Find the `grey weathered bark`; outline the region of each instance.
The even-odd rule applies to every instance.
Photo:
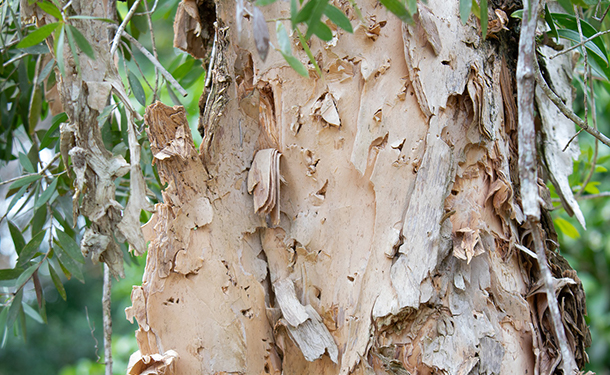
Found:
[[[237,33],[234,1],[217,2],[216,46],[210,73],[211,83],[201,101],[204,138],[199,154],[194,148],[183,109],[156,103],[148,108],[145,118],[159,176],[169,185],[144,233],[150,244],[142,286],[134,287],[128,318],[137,318],[139,352],[133,355],[129,373],[224,374],[352,374],[393,373],[504,374],[553,374],[561,358],[550,324],[545,294],[539,292],[539,273],[534,261],[517,247],[533,249],[532,236],[525,225],[518,186],[514,68],[514,31],[500,31],[484,40],[473,15],[464,27],[459,20],[458,1],[429,0],[427,6],[420,4],[414,25],[404,25],[374,0],[359,2],[365,22],[358,21],[347,1],[334,1],[358,25],[353,35],[333,28],[335,37],[329,44],[313,39],[310,46],[325,76],[302,78],[289,67],[278,53],[270,52],[265,63],[257,57],[248,18],[240,19],[242,34]],[[570,345],[582,367],[588,332],[583,316],[584,298],[578,277],[553,250],[553,241],[546,241]],[[289,5],[279,1],[263,10],[268,20],[289,17]],[[541,217],[545,239],[554,240],[552,224],[543,208]],[[293,37],[293,51],[307,66],[307,57]],[[544,158],[558,157],[556,149],[547,146]],[[536,196],[549,191],[538,180]],[[561,123],[572,134],[573,124]],[[567,173],[561,167],[549,173]]]

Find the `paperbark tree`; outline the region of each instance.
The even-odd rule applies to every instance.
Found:
[[[333,40],[327,43],[314,38],[308,44],[323,75],[318,77],[295,36],[291,39],[294,55],[309,67],[309,79],[298,75],[278,52],[270,51],[264,63],[258,56],[251,25],[257,19],[243,2],[221,1],[213,5],[193,0],[181,3],[176,22],[177,44],[200,58],[208,40],[214,40],[207,88],[200,102],[204,138],[200,150],[195,150],[183,108],[156,103],[147,108],[145,119],[159,175],[167,185],[155,214],[143,230],[149,245],[143,284],[134,288],[128,318],[137,318],[139,352],[133,355],[129,373],[226,374],[552,374],[561,360],[533,252],[531,230],[525,222],[519,194],[515,76],[518,22],[502,18],[517,8],[513,1],[493,5],[489,35],[484,39],[474,15],[465,26],[459,20],[459,1],[429,0],[427,5],[420,4],[413,25],[404,24],[374,0],[359,1],[362,22],[347,1],[334,1],[357,26],[353,35],[333,28]],[[584,319],[584,295],[577,275],[557,252],[553,224],[544,210],[549,209],[548,189],[539,181],[545,239],[569,344],[581,368],[585,361],[589,334]],[[575,127],[538,91],[540,171],[554,181],[568,211],[582,217],[566,183],[577,147],[574,143],[562,152]],[[547,79],[566,103],[571,104],[571,58],[565,56],[543,63]],[[266,20],[290,18],[290,3],[278,2],[262,9]],[[281,43],[271,37],[273,47]]]

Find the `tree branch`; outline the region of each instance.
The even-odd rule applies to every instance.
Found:
[[[146,56],[160,72],[169,83],[184,97],[188,95],[186,91],[175,79],[160,63],[145,47],[140,44],[137,40],[127,33],[122,33],[124,37],[128,40]],[[116,34],[119,35],[119,33]]]
[[[573,375],[578,373],[578,369],[572,352],[568,347],[568,343],[564,328],[563,322],[558,305],[554,287],[554,279],[549,268],[546,253],[546,249],[542,242],[541,229],[538,221],[532,220],[531,217],[528,221],[531,227],[531,231],[534,241],[535,248],[544,288],[546,293],[548,305],[551,315],[551,319],[556,336],[560,348],[562,359],[561,366],[565,375]]]
[[[536,82],[548,97],[557,107],[563,114],[581,128],[609,147],[610,147],[610,139],[606,136],[597,130],[588,126],[584,120],[579,117],[570,109],[565,105],[559,96],[552,91],[544,79],[540,71],[537,61],[535,61],[534,64]]]
[[[521,185],[522,207],[531,229],[549,307],[556,338],[560,347],[562,359],[561,365],[565,375],[576,375],[577,367],[572,353],[568,347],[564,329],[553,285],[553,279],[548,265],[544,246],[541,239],[540,228],[540,198],[538,192],[536,138],[534,119],[534,95],[536,78],[539,74],[535,53],[535,35],[540,4],[539,0],[523,1],[524,9],[519,42],[519,51],[516,75],[518,99],[518,138],[519,160],[519,177]]]
[[[124,31],[127,24],[131,19],[134,14],[136,9],[140,5],[141,0],[136,0],[133,4],[129,11],[118,28],[116,35],[115,35],[112,43],[110,52],[110,56],[114,56],[115,53],[118,47],[118,43]]]
[[[610,30],[605,30],[597,33],[590,37],[585,39],[578,43],[573,45],[570,47],[560,51],[554,55],[549,57],[549,59],[553,59],[559,56],[569,52],[584,45],[594,39],[600,36],[610,33]]]
[[[104,262],[103,269],[103,295],[102,299],[103,309],[103,329],[104,341],[105,375],[113,375],[113,365],[111,344],[112,334],[111,298],[111,291],[112,281],[109,266]]]
[[[536,136],[534,121],[534,102],[535,80],[534,74],[535,56],[535,34],[540,2],[539,0],[527,1],[523,2],[524,8],[519,44],[519,51],[516,74],[518,101],[518,141],[519,163],[519,176],[521,183],[521,192],[523,211],[527,218],[534,218],[537,222],[540,217],[540,208],[537,183]]]

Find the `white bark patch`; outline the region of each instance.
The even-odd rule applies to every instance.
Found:
[[[439,108],[444,107],[449,96],[462,94],[467,81],[469,72],[473,62],[479,60],[479,53],[474,47],[479,47],[480,39],[477,29],[470,23],[464,27],[456,17],[459,13],[459,2],[455,1],[449,2],[438,0],[428,2],[429,9],[434,9],[434,14],[426,10],[420,12],[420,16],[414,26],[403,24],[404,55],[409,69],[409,74],[422,111],[427,117],[437,113]],[[447,46],[452,48],[442,48],[440,40]]]
[[[580,152],[577,139],[571,140],[575,133],[575,127],[572,121],[563,115],[544,93],[541,89],[537,87],[535,93],[536,100],[542,121],[542,130],[544,135],[543,150],[550,177],[566,211],[570,216],[575,215],[582,227],[586,229],[585,219],[575,198],[567,177],[573,173],[573,161],[578,159]],[[543,57],[547,69],[550,86],[554,88],[556,93],[564,102],[569,109],[572,104],[572,80],[570,55],[566,54],[552,60],[545,57],[552,53],[550,48],[543,47]],[[569,146],[564,150],[569,141]]]

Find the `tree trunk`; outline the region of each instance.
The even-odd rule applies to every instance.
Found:
[[[218,24],[210,85],[201,101],[204,138],[199,154],[194,148],[183,108],[155,104],[148,108],[145,117],[159,175],[168,184],[150,222],[143,229],[150,244],[142,286],[134,287],[128,318],[137,318],[139,352],[132,356],[130,374],[172,372],[176,374],[553,374],[561,357],[549,323],[544,294],[535,293],[539,270],[533,258],[517,248],[533,248],[520,205],[517,175],[516,105],[514,101],[515,31],[492,28],[487,40],[481,37],[477,19],[472,15],[465,27],[459,20],[459,1],[429,0],[427,6],[421,4],[413,25],[405,25],[374,0],[358,2],[365,21],[360,22],[347,1],[337,0],[334,4],[347,12],[356,28],[352,35],[338,30],[329,44],[314,38],[309,45],[324,76],[319,78],[294,36],[291,45],[296,56],[309,67],[310,79],[299,76],[276,51],[270,51],[265,63],[258,57],[248,17],[235,22],[235,1],[223,1],[215,4]],[[581,350],[588,331],[584,324],[582,287],[568,283],[557,297],[574,307],[565,324],[581,367],[586,355]],[[280,1],[263,9],[267,20],[290,17],[289,3]],[[553,252],[555,277],[566,277],[566,267]],[[544,216],[548,240],[555,238],[551,220]]]

